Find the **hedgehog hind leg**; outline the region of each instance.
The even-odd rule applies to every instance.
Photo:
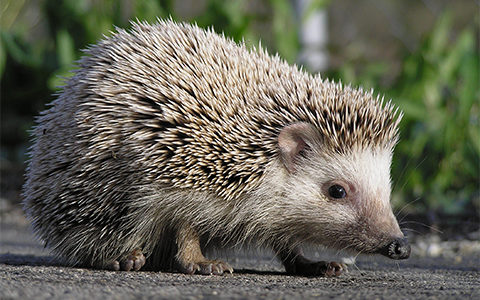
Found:
[[[177,244],[178,250],[175,256],[176,266],[179,271],[187,274],[220,275],[227,272],[233,273],[233,268],[228,263],[218,260],[210,260],[204,257],[200,245],[200,239],[198,234],[195,229],[187,225],[183,225],[177,232]]]

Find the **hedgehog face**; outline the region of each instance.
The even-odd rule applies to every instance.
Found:
[[[390,179],[391,149],[377,148],[358,149],[341,153],[329,152],[322,144],[320,136],[312,137],[315,133],[311,126],[304,124],[295,124],[286,127],[279,137],[279,145],[281,152],[281,157],[288,174],[285,186],[285,204],[295,217],[301,220],[297,234],[302,240],[342,249],[350,249],[360,252],[371,253],[379,251],[394,240],[403,237],[392,211],[390,203],[390,194],[391,188]]]

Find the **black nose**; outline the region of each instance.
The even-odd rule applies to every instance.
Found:
[[[380,250],[380,253],[390,258],[395,259],[406,259],[410,256],[411,248],[406,238],[397,238],[389,244],[388,244]]]

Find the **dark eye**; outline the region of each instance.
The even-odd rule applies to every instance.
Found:
[[[328,192],[331,197],[337,199],[345,198],[346,196],[346,192],[344,188],[340,185],[333,185],[329,187]]]

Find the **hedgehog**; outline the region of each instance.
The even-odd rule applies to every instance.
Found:
[[[25,212],[36,234],[55,255],[70,265],[113,270],[135,271],[140,270],[173,271],[191,274],[221,274],[234,271],[226,261],[205,258],[206,248],[259,247],[271,249],[280,260],[289,274],[312,276],[339,276],[344,270],[344,265],[334,262],[309,260],[303,252],[304,245],[315,245],[367,254],[379,253],[396,260],[408,258],[410,247],[392,211],[390,200],[391,185],[390,168],[393,150],[398,140],[401,111],[391,103],[369,91],[322,79],[267,53],[261,46],[251,47],[194,25],[159,19],[154,25],[136,20],[129,30],[119,29],[88,48],[55,100],[36,118],[23,192]]]

